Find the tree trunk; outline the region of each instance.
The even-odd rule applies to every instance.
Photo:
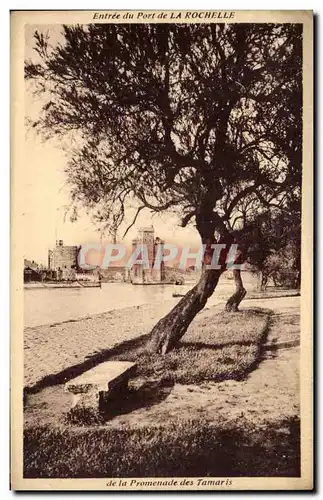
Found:
[[[236,312],[238,311],[238,307],[241,302],[245,296],[247,292],[243,286],[240,269],[234,269],[233,271],[234,281],[235,279],[236,290],[234,294],[229,298],[224,309],[228,312]]]
[[[260,271],[258,271],[257,276],[257,291],[262,291],[263,277],[263,273],[260,269]]]
[[[261,291],[265,291],[268,283],[268,278],[267,274],[263,273],[261,285]]]
[[[295,268],[296,277],[295,282],[295,287],[296,289],[300,289],[301,287],[301,254],[300,250],[298,250],[296,255],[295,264],[294,266]]]
[[[267,276],[263,271],[259,271],[258,275],[257,290],[259,292],[264,292],[266,289],[267,281]]]
[[[149,351],[154,352],[158,352],[164,355],[171,350],[185,333],[189,325],[197,314],[197,313],[203,309],[208,299],[213,293],[217,285],[220,276],[225,268],[220,269],[204,270],[199,281],[180,301],[169,313],[156,324],[151,333],[151,336],[147,346]]]
[[[258,276],[257,291],[258,291],[262,292],[266,290],[267,282],[268,282],[268,278],[265,272],[261,271],[259,271]]]

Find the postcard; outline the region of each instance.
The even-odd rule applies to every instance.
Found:
[[[276,490],[313,490],[313,293],[313,11],[161,11],[157,10],[57,11],[11,11],[11,305],[11,487],[15,490],[189,491]]]

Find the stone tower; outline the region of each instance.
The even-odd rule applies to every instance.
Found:
[[[75,274],[78,268],[77,259],[79,250],[79,246],[68,246],[64,245],[62,240],[57,240],[55,248],[48,251],[48,266],[49,270],[54,271],[56,275],[56,279],[62,280],[75,279]]]
[[[132,278],[133,282],[138,283],[145,283],[160,282],[164,280],[164,265],[165,264],[161,263],[160,269],[153,269],[154,264],[157,251],[158,247],[163,244],[162,240],[154,237],[154,230],[153,226],[139,228],[138,237],[132,240],[132,251],[134,252],[137,246],[144,245],[147,249],[148,259],[149,265],[149,269],[144,268],[143,264],[134,264],[132,271]],[[139,255],[139,260],[141,257]]]

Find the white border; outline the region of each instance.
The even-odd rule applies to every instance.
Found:
[[[2,27],[0,32],[2,53],[2,77],[0,81],[2,102],[1,113],[1,138],[2,144],[1,153],[2,164],[0,190],[2,244],[0,248],[1,266],[1,313],[0,317],[2,321],[1,336],[3,357],[1,364],[1,380],[6,381],[9,387],[9,299],[9,247],[7,237],[9,233],[9,187],[10,183],[9,170],[9,142],[8,138],[9,120],[9,9],[18,10],[31,9],[44,10],[44,2],[40,0],[29,2],[19,0],[15,2],[2,2],[0,8]],[[259,4],[259,1],[247,1],[242,4],[238,2],[216,3],[202,0],[198,2],[169,0],[159,1],[153,4],[145,0],[136,5],[132,2],[120,0],[114,6],[102,0],[97,0],[94,5],[96,10],[111,8],[122,9],[176,9],[180,10],[197,9],[219,10],[224,9],[229,10],[244,9],[257,10],[261,5],[261,9],[290,9],[294,10],[313,9],[315,13],[319,15],[321,9],[318,0],[309,4],[295,0],[282,2],[276,0],[266,3]],[[1,480],[0,484],[1,498],[7,498],[10,494],[9,489],[9,447],[8,443],[9,409],[9,400],[5,385],[2,389],[3,400],[8,404],[7,408],[2,408],[1,417],[3,436],[1,451]],[[83,0],[77,1],[57,0],[46,5],[46,9],[93,9],[93,5]],[[320,168],[318,146],[317,149],[316,165],[317,173],[316,180],[319,184],[317,200],[318,204],[317,215],[320,230],[322,223],[321,216],[320,190],[322,193],[322,177],[319,173]],[[321,54],[321,38],[318,30],[316,39],[318,43],[317,54]],[[321,64],[316,85],[318,90],[322,68]],[[318,110],[317,123],[322,116],[322,106]],[[322,462],[316,476],[322,478]],[[318,279],[323,277],[322,266],[319,266],[320,273]],[[315,139],[320,144],[320,136]],[[321,302],[316,309],[321,310]],[[322,343],[318,337],[320,343],[320,355]],[[248,492],[242,496],[249,496]],[[318,333],[321,331],[318,324]],[[236,495],[237,499],[242,495]],[[318,243],[322,242],[318,238]]]

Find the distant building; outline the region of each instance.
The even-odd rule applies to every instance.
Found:
[[[24,267],[24,283],[26,283],[40,281],[42,280],[42,275],[40,271],[32,267],[26,266],[28,267]]]
[[[164,242],[159,238],[154,236],[154,226],[139,228],[138,237],[132,240],[132,251],[133,253],[138,246],[146,246],[148,256],[149,268],[146,270],[144,265],[140,263],[135,263],[131,270],[126,270],[126,280],[131,281],[134,283],[142,283],[163,282],[165,279],[165,273],[164,262],[161,263],[158,269],[154,269],[155,260],[158,251],[162,252]],[[138,260],[144,256],[138,255]]]
[[[124,266],[111,266],[107,268],[99,270],[99,275],[102,282],[122,282],[127,281],[126,276],[127,276],[126,269]]]
[[[61,280],[74,280],[76,273],[78,269],[78,264],[77,260],[78,256],[79,248],[78,246],[64,246],[63,240],[57,240],[55,248],[48,251],[48,268],[52,273],[54,279]]]
[[[43,280],[45,275],[46,275],[46,270],[44,270],[42,266],[38,264],[33,260],[31,261],[27,259],[24,259],[24,273],[23,277],[24,279],[24,283],[34,282],[41,281]]]

